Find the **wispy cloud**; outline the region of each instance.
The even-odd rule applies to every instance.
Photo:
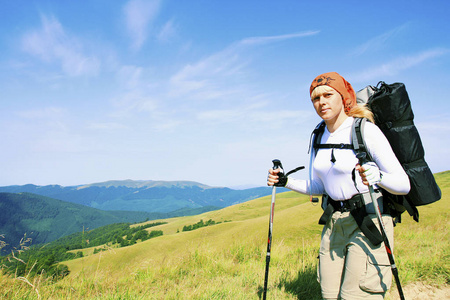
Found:
[[[50,119],[61,118],[66,114],[66,110],[62,108],[58,107],[43,107],[45,108],[40,108],[38,109],[21,111],[17,112],[17,115],[25,119]]]
[[[125,65],[120,67],[120,68],[117,72],[117,81],[119,85],[128,90],[139,88],[142,83],[141,81],[143,70],[143,68],[141,67],[130,65]]]
[[[26,52],[39,58],[46,63],[50,63],[57,62],[65,74],[70,76],[93,75],[98,74],[100,67],[100,60],[94,56],[90,56],[84,53],[82,43],[76,38],[66,33],[62,25],[55,17],[42,15],[41,18],[41,28],[30,31],[23,36],[22,41],[22,49]]]
[[[91,123],[87,126],[89,130],[90,129],[106,131],[111,130],[126,129],[129,127],[125,125],[120,123],[114,122],[101,122],[97,123],[93,122],[95,123]]]
[[[354,55],[361,55],[369,51],[376,51],[383,48],[387,42],[393,39],[409,26],[409,23],[407,23],[402,25],[370,39],[366,42],[356,48],[351,54]]]
[[[138,90],[133,90],[119,96],[113,100],[113,104],[116,109],[112,116],[118,118],[122,118],[129,117],[136,113],[155,113],[158,107],[158,103],[151,95],[147,95],[142,92]]]
[[[450,49],[440,48],[432,49],[412,55],[398,57],[398,58],[384,64],[364,70],[356,74],[351,75],[352,81],[357,82],[361,82],[395,75],[402,71],[406,70],[421,64],[426,61],[428,61],[440,57],[449,53]]]
[[[211,55],[193,64],[189,64],[185,66],[170,79],[172,90],[175,95],[184,95],[190,97],[194,96],[198,99],[216,99],[222,97],[227,97],[239,91],[245,81],[246,69],[252,58],[251,54],[246,56],[245,52],[253,47],[271,43],[280,42],[291,39],[307,37],[315,35],[320,31],[307,31],[304,32],[274,36],[256,37],[251,37],[243,39],[230,45],[221,51]]]
[[[450,113],[445,112],[445,113],[434,115],[430,117],[427,119],[422,120],[419,122],[415,122],[418,128],[419,126],[421,130],[426,130],[430,133],[433,133],[437,136],[442,140],[445,140],[441,137],[448,135],[444,133],[446,132],[450,132],[450,123],[448,122],[443,122],[443,120],[450,120]]]
[[[132,44],[131,46],[133,50],[139,50],[147,39],[148,33],[151,24],[157,16],[159,12],[161,0],[131,0],[126,4],[124,8],[125,20],[126,26],[132,40]]]
[[[282,35],[272,36],[254,37],[246,38],[237,43],[238,46],[243,45],[259,45],[276,42],[282,41],[295,38],[299,38],[312,36],[317,34],[321,31],[308,31],[296,33],[286,34]]]
[[[173,36],[175,36],[177,30],[176,29],[175,22],[172,20],[168,20],[163,26],[157,36],[157,38],[159,41],[166,42],[170,40]]]
[[[222,50],[212,54],[202,60],[186,65],[169,77],[167,81],[163,78],[149,78],[152,72],[146,72],[145,68],[131,65],[123,66],[119,71],[117,77],[121,92],[112,100],[114,109],[110,116],[115,119],[128,119],[131,123],[134,118],[145,117],[145,124],[155,130],[171,130],[196,121],[209,124],[215,124],[251,121],[254,124],[264,123],[269,117],[265,106],[272,97],[264,88],[255,84],[248,75],[252,70],[250,65],[255,47],[262,47],[267,44],[311,36],[319,33],[317,30],[276,36],[245,38],[229,45]],[[298,118],[298,112],[282,111],[284,120]],[[219,105],[207,102],[212,99],[220,101]],[[167,27],[174,26],[169,22]]]
[[[197,115],[198,120],[203,122],[218,123],[230,123],[243,122],[248,124],[249,122],[261,124],[273,119],[274,111],[269,111],[254,109],[247,107],[241,107],[237,110],[230,109],[226,110],[212,110],[200,112]],[[276,127],[286,122],[292,124],[294,120],[299,119],[299,115],[304,117],[312,115],[312,111],[294,110],[277,110],[277,115],[280,116],[276,124],[270,122],[270,127]]]
[[[21,132],[21,139],[11,139],[10,143],[16,147],[32,153],[40,152],[50,156],[53,153],[58,153],[62,152],[67,153],[86,151],[88,147],[84,138],[71,126],[70,121],[73,117],[67,109],[53,106],[38,108],[15,112],[19,118],[14,119],[15,125]]]

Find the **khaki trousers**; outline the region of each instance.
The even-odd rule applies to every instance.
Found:
[[[323,229],[319,256],[318,279],[321,285],[322,295],[323,299],[340,299],[344,300],[357,299],[384,299],[385,292],[390,288],[392,281],[392,272],[384,243],[376,247],[366,238],[357,225],[354,219],[349,212],[343,212],[335,211]],[[393,247],[393,222],[390,215],[383,215],[383,220],[391,247]],[[379,227],[378,221],[375,214],[369,214],[373,221]]]

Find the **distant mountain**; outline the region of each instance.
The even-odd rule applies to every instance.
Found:
[[[100,187],[116,187],[139,188],[146,188],[161,187],[165,187],[169,188],[176,187],[180,188],[196,186],[205,189],[212,188],[208,186],[197,182],[191,181],[158,181],[146,180],[148,181],[140,180],[131,180],[112,180],[104,182],[83,185],[78,187],[81,189],[95,186]]]
[[[156,213],[125,211],[105,211],[43,196],[29,193],[0,193],[0,235],[4,235],[0,239],[9,245],[2,250],[3,253],[17,246],[26,233],[26,238],[32,238],[32,245],[46,243],[76,232],[80,232],[84,229],[89,230],[113,223],[134,223],[149,220],[168,218],[178,216],[193,215],[216,209],[218,207],[205,207],[201,209],[189,209],[181,210],[170,213]]]
[[[0,192],[15,193],[27,192],[87,206],[103,210],[111,210],[153,212],[167,213],[182,209],[202,208],[211,206],[222,208],[271,194],[271,188],[263,187],[238,190],[222,187],[212,187],[192,181],[144,181],[124,180],[122,181],[110,181],[77,186],[70,186],[66,187],[58,185],[39,186],[30,184],[26,185],[0,187]]]

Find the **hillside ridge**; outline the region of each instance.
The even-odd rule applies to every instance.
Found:
[[[32,245],[47,243],[76,232],[80,232],[85,228],[94,229],[106,225],[117,223],[131,223],[142,222],[150,220],[197,214],[210,210],[218,209],[218,207],[206,207],[195,209],[190,209],[178,210],[171,213],[156,213],[133,211],[106,211],[74,203],[64,201],[45,196],[24,192],[22,193],[0,193],[0,233],[3,237],[2,240],[8,244],[2,249],[2,252],[9,252],[12,248],[17,248],[21,240],[25,236],[32,239]]]
[[[192,209],[210,206],[223,207],[246,201],[270,194],[270,187],[260,187],[237,190],[224,187],[213,187],[192,181],[169,181],[135,180],[113,180],[96,183],[74,186],[51,185],[41,186],[30,184],[20,186],[18,185],[0,187],[0,192],[16,193],[27,192],[87,206],[103,210],[141,211],[167,213],[182,209]]]
[[[127,179],[125,180],[110,180],[102,182],[81,185],[77,186],[77,189],[81,189],[94,186],[101,187],[118,187],[141,188],[164,187],[181,187],[179,188],[186,187],[190,187],[195,186],[200,187],[205,189],[213,187],[193,181],[173,181],[151,180],[135,180]]]

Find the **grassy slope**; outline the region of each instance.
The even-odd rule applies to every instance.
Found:
[[[154,230],[164,230],[164,236],[129,247],[112,250],[66,263],[72,272],[62,285],[77,285],[81,282],[94,280],[104,288],[111,285],[120,286],[120,290],[133,295],[152,295],[157,299],[178,299],[186,297],[193,299],[255,299],[262,289],[267,242],[268,220],[271,196],[197,216],[169,219],[167,224],[152,228]],[[321,227],[316,223],[321,210],[319,206],[310,205],[306,197],[290,192],[278,195],[275,210],[273,255],[270,272],[270,286],[282,285],[281,289],[273,290],[279,293],[278,299],[286,299],[286,288],[293,290],[299,270],[303,268],[298,243],[304,241],[306,251],[317,251]],[[175,233],[184,226],[198,222],[200,220],[232,221],[188,232]],[[311,267],[315,262],[316,253],[309,253],[307,259],[308,263]],[[315,284],[315,276],[309,272],[307,279]],[[292,291],[288,298],[295,299]],[[281,279],[289,275],[293,279]],[[288,272],[288,266],[294,266]],[[318,286],[314,288],[317,294]]]
[[[151,228],[151,230],[164,230],[164,236],[128,247],[111,250],[72,261],[66,262],[71,271],[71,275],[58,284],[50,286],[42,285],[38,290],[47,298],[84,299],[259,299],[263,285],[270,201],[270,196],[201,215],[168,219],[167,224]],[[321,228],[317,223],[321,210],[320,206],[315,206],[307,201],[307,197],[291,192],[278,194],[275,209],[272,254],[269,279],[269,296],[274,299],[320,299],[319,286],[315,279],[315,268]],[[403,285],[419,280],[444,285],[449,284],[449,210],[447,205],[450,182],[450,171],[435,175],[443,193],[443,199],[433,204],[419,208],[421,223],[416,223],[405,214],[402,223],[395,228],[395,255]],[[200,220],[232,221],[188,232],[177,233],[183,226],[196,223]],[[18,287],[33,296],[37,294],[28,286],[14,282],[12,287],[17,293]],[[1,276],[0,284],[4,285],[5,277]]]
[[[254,242],[261,244],[264,251],[267,242],[268,220],[271,196],[254,200],[217,211],[209,212],[195,216],[182,217],[165,220],[169,223],[155,227],[151,230],[163,230],[164,236],[129,247],[118,249],[114,249],[113,253],[103,254],[105,265],[113,272],[124,267],[115,263],[114,259],[123,256],[129,256],[131,260],[127,264],[128,268],[140,267],[148,260],[156,261],[185,252],[195,251],[196,248],[206,244],[213,247],[216,252],[236,244],[243,245]],[[291,221],[302,215],[301,219],[316,222],[317,216],[320,212],[320,208],[307,203],[307,198],[294,193],[288,193],[278,194],[275,210],[274,239],[276,240],[278,235],[285,240],[290,239],[306,229]],[[196,223],[201,219],[205,220],[212,219],[217,222],[232,221],[188,232],[175,233],[185,225]],[[82,264],[77,260],[69,263],[72,273],[78,273],[83,265],[86,272],[86,263]],[[311,225],[307,227],[319,234],[320,226]],[[97,260],[97,257],[87,257],[82,260],[87,262]],[[131,262],[136,260],[136,266]],[[157,222],[157,219],[150,222]]]

